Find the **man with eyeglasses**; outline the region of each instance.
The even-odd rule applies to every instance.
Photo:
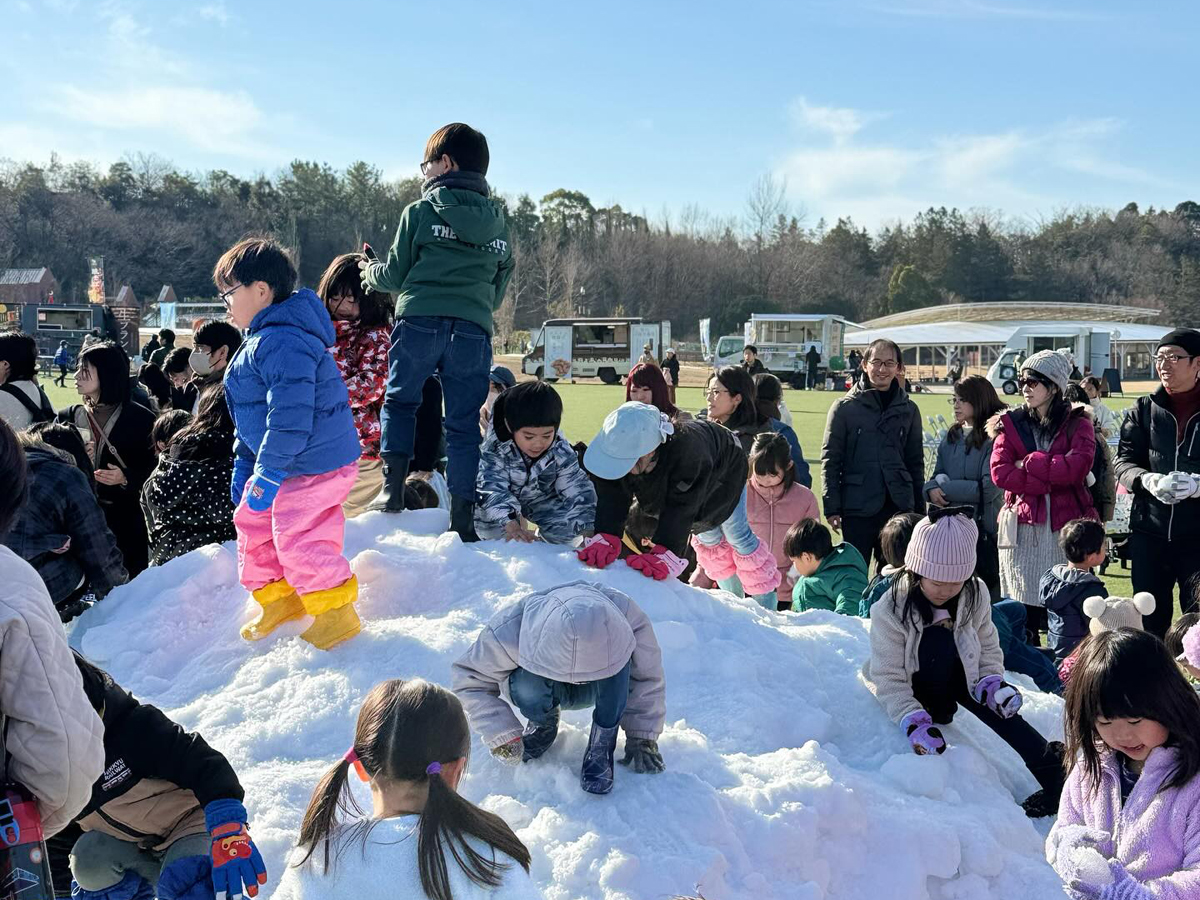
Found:
[[[886,521],[896,513],[913,511],[924,514],[924,459],[920,411],[905,391],[903,362],[899,347],[891,340],[881,339],[871,342],[863,359],[863,373],[850,391],[830,408],[822,450],[824,515],[832,529],[843,534],[868,562],[874,552],[877,571],[884,565],[878,538]]]
[[[1181,588],[1180,604],[1184,612],[1197,611],[1197,586],[1190,583],[1200,570],[1200,553],[1195,552],[1200,534],[1200,331],[1178,328],[1161,338],[1154,359],[1161,386],[1150,396],[1140,398],[1124,417],[1115,467],[1119,482],[1133,494],[1130,547],[1133,591],[1150,591],[1156,598],[1156,609],[1144,617],[1145,629],[1163,638],[1172,623],[1175,585]]]

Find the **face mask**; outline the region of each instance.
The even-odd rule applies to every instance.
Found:
[[[189,357],[189,364],[191,368],[197,375],[204,376],[211,374],[213,370],[211,362],[210,354],[199,350],[193,350]]]

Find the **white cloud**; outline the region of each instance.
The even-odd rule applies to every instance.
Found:
[[[229,24],[231,17],[224,2],[216,2],[201,7],[196,11],[201,19],[213,21],[223,27]]]
[[[52,94],[46,109],[75,122],[82,122],[107,131],[144,132],[168,132],[185,140],[197,149],[220,152],[246,158],[275,159],[274,148],[255,145],[254,136],[263,126],[264,115],[249,95],[244,92],[226,92],[202,87],[182,86],[148,86],[104,90],[65,85]]]
[[[1176,191],[1181,187],[1136,167],[1114,160],[1110,145],[1124,123],[1112,117],[1085,120],[1071,119],[1042,129],[1016,128],[991,133],[934,135],[909,145],[869,137],[867,125],[884,116],[853,109],[816,106],[801,97],[789,107],[803,129],[800,146],[783,156],[775,167],[775,175],[786,180],[791,200],[805,203],[814,214],[830,219],[848,214],[867,226],[907,217],[928,206],[1008,208],[1027,212],[1067,204],[1095,201],[1098,192],[1106,196],[1114,188],[1147,186]],[[1071,196],[1062,183],[1082,176],[1096,182],[1086,197]]]

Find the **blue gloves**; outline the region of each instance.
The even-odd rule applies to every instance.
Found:
[[[235,508],[240,504],[246,483],[253,473],[254,464],[252,460],[247,460],[239,456],[235,456],[231,484],[231,498]]]
[[[209,856],[191,856],[176,859],[163,869],[159,876],[157,887],[157,900],[213,900],[212,861]]]
[[[72,899],[77,900],[154,900],[155,892],[151,885],[140,875],[133,871],[127,871],[120,882],[104,890],[90,891],[80,888],[76,882],[72,881]]]
[[[268,510],[271,506],[281,485],[286,477],[286,473],[276,470],[255,466],[252,476],[247,485],[245,496],[247,505],[252,511],[261,512]]]
[[[257,895],[259,886],[266,883],[267,875],[262,856],[250,838],[246,827],[247,814],[242,803],[232,799],[214,800],[205,806],[206,825],[212,838],[212,880],[216,900],[232,900],[245,894],[253,898]]]

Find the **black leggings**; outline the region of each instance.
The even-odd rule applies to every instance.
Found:
[[[964,670],[950,628],[930,625],[924,629],[919,648],[919,670],[912,676],[913,697],[926,709],[935,724],[949,724],[960,706],[980,720],[1017,752],[1041,787],[1048,792],[1056,795],[1061,792],[1064,779],[1061,757],[1031,725],[1018,715],[1005,719],[971,697]]]

